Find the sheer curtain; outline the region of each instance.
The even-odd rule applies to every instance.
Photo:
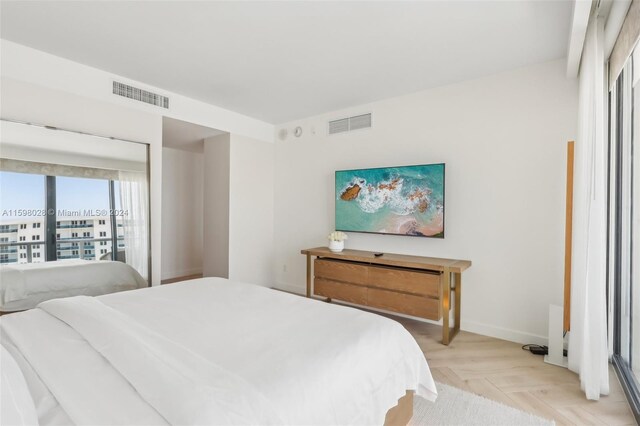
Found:
[[[605,60],[603,50],[603,19],[592,16],[588,28],[580,66],[579,87],[579,127],[576,147],[572,278],[571,301],[571,329],[568,354],[569,368],[579,374],[582,388],[588,399],[596,400],[609,393],[606,298],[607,165]]]
[[[130,172],[120,171],[119,175],[120,195],[121,207],[127,214],[122,216],[123,220],[124,240],[125,246],[126,262],[140,273],[144,279],[148,281],[149,241],[149,210],[148,203],[149,197],[147,177],[145,173],[139,172]]]

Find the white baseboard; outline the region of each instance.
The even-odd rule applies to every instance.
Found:
[[[461,326],[461,330],[522,344],[529,344],[548,345],[548,338],[544,336],[516,330],[490,325],[474,321],[463,320]],[[279,282],[273,287],[278,289],[292,293],[304,295],[306,292],[306,287],[291,285],[283,282]],[[441,325],[443,321],[438,322],[382,310],[366,307],[370,310],[382,312],[423,322],[433,324],[437,324]],[[344,303],[345,305],[356,306],[348,303]]]
[[[202,268],[189,268],[191,269],[186,269],[175,271],[171,271],[162,275],[162,280],[172,279],[189,276],[198,274],[202,274],[203,272]]]
[[[485,324],[473,321],[462,321],[462,330],[470,332],[522,344],[529,344],[548,345],[548,337],[521,331]]]

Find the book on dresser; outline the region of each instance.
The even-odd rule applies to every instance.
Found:
[[[320,296],[328,301],[335,300],[436,321],[443,320],[443,343],[448,344],[459,330],[461,300],[462,272],[471,266],[471,261],[406,255],[355,250],[345,250],[339,253],[332,252],[326,247],[301,250],[307,257],[307,297]],[[454,310],[454,328],[449,330],[449,314],[453,304]],[[455,298],[450,297],[453,291]]]

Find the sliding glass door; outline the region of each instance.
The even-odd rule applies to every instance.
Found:
[[[636,336],[640,335],[640,61],[636,61],[634,66],[633,91],[632,135],[631,160],[631,179],[630,197],[632,202],[631,209],[630,232],[631,242],[630,246],[629,281],[635,285],[636,291],[631,303],[632,311],[638,313],[632,317],[630,328]],[[637,381],[640,382],[640,337],[630,341],[630,358],[636,361],[631,363],[632,369]],[[636,49],[637,53],[633,56],[640,59],[640,49]]]
[[[612,360],[637,419],[640,413],[640,229],[640,78],[640,55],[636,52],[629,60],[616,82],[610,94],[610,143],[609,168],[610,172],[609,247],[609,293],[612,297],[613,349]]]

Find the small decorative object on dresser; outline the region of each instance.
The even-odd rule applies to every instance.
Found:
[[[348,236],[344,233],[339,231],[335,231],[328,235],[329,243],[329,248],[331,252],[338,253],[342,252],[344,248],[344,240],[348,239]]]

